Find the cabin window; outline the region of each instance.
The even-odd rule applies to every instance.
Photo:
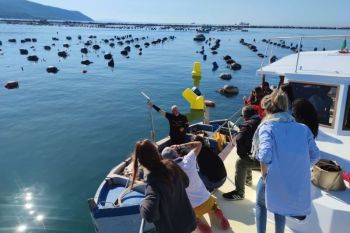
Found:
[[[292,89],[292,95],[295,99],[299,98],[303,98],[307,99],[312,103],[316,110],[318,115],[319,123],[323,125],[330,126],[332,127],[334,122],[336,109],[337,90],[337,86],[318,84],[304,83],[290,82]]]
[[[345,110],[344,120],[343,127],[344,130],[350,130],[350,86],[348,86],[348,90],[346,103]]]

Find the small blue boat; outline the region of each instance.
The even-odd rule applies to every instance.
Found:
[[[131,181],[132,167],[132,159],[128,158],[119,164],[111,170],[99,187],[94,197],[88,200],[90,212],[96,233],[147,233],[156,232],[155,227],[152,223],[148,223],[143,220],[140,215],[140,204],[145,195],[145,187],[144,178],[147,174],[140,173],[135,186],[130,190],[128,187]],[[208,142],[212,150],[217,152],[222,151],[217,155],[224,159],[233,148],[231,144],[225,141],[220,142],[212,136],[218,134],[222,137],[228,139],[237,132],[234,129],[234,123],[228,120],[218,120],[216,121],[211,121],[207,124],[201,123],[194,124],[189,127],[187,135],[188,139],[195,135],[202,135]],[[171,139],[167,137],[157,142],[159,150],[169,145]]]

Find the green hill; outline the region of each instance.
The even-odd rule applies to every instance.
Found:
[[[41,19],[52,20],[75,21],[92,21],[94,20],[78,11],[71,11],[55,7],[48,6],[32,2],[25,0],[0,0],[0,18],[7,19]]]

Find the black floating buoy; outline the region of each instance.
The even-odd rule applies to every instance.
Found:
[[[239,91],[238,87],[231,85],[225,85],[224,87],[219,89],[218,91],[219,93],[228,97],[230,97],[238,94],[239,92]]]
[[[232,75],[228,73],[221,73],[219,76],[220,79],[225,80],[231,80],[232,79]]]
[[[114,64],[115,66],[114,61],[113,59],[112,59],[108,62],[108,66],[114,68]]]
[[[26,49],[20,49],[20,54],[23,55],[28,55],[28,50]]]
[[[128,51],[124,50],[123,49],[120,53],[124,56],[127,56],[128,55]]]
[[[66,58],[68,55],[66,51],[60,51],[59,53],[58,51],[58,56],[64,58]]]
[[[219,67],[217,63],[218,62],[214,62],[212,63],[213,65],[212,71],[216,71]]]
[[[104,55],[104,59],[108,60],[112,59],[112,55],[113,54],[109,53]]]
[[[235,70],[240,70],[241,69],[241,65],[237,63],[232,63],[230,66],[231,69],[237,71]]]
[[[51,49],[51,47],[46,45],[45,47],[44,45],[44,49],[47,51],[50,51]]]
[[[46,69],[48,73],[52,73],[56,74],[59,70],[58,68],[53,66],[48,66],[50,67],[46,67],[48,68]]]
[[[272,56],[270,59],[270,63],[275,63],[273,62],[277,61],[277,57],[276,56]]]
[[[9,39],[8,42],[12,43],[16,43],[16,39]]]
[[[83,60],[85,61],[81,61],[81,64],[85,65],[89,65],[93,63],[94,62],[92,62],[88,60]]]
[[[3,86],[8,89],[12,89],[19,88],[19,86],[18,81],[10,81],[8,82]]]
[[[98,45],[93,45],[93,49],[95,50],[99,50],[100,48],[100,46]]]
[[[131,51],[131,47],[130,46],[126,46],[124,49],[125,51],[130,52]]]
[[[33,61],[36,62],[40,59],[35,55],[31,55],[27,57],[28,62],[29,61]]]
[[[87,70],[82,70],[83,75],[84,74],[87,73]]]
[[[226,61],[229,60],[233,59],[230,57],[232,56],[226,55],[225,55],[223,59]]]
[[[81,53],[86,54],[88,53],[88,49],[86,48],[81,48],[80,52],[81,50]]]

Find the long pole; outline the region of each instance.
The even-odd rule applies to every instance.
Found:
[[[151,125],[151,130],[150,134],[151,140],[155,142],[155,130],[153,116],[152,110],[153,109],[149,108],[149,112]],[[149,97],[143,92],[140,93],[146,98],[147,102],[147,104],[151,101],[150,97]]]

